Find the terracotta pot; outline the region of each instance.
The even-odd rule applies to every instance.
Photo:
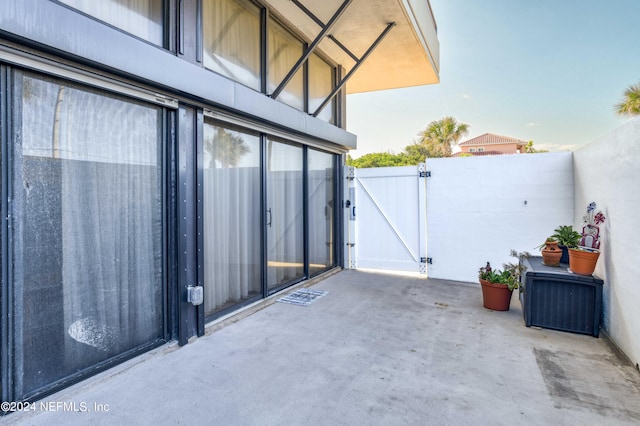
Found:
[[[497,311],[509,311],[512,292],[506,284],[502,284],[492,283],[482,279],[479,279],[482,288],[483,298],[483,305],[485,308]]]
[[[569,269],[573,272],[577,274],[584,275],[592,275],[594,271],[600,252],[598,251],[583,251],[569,248]]]
[[[543,263],[548,266],[557,266],[560,262],[562,255],[562,251],[559,247],[557,242],[545,242],[545,248],[541,252],[543,259]]]

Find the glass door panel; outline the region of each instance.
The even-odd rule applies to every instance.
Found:
[[[303,188],[303,147],[267,140],[267,195],[266,218],[267,242],[267,282],[269,290],[275,289],[304,276],[304,217]]]
[[[163,253],[162,108],[59,80],[28,73],[17,74],[14,107],[15,143],[13,149],[13,214],[11,218],[14,231],[13,285],[14,301],[14,344],[15,392],[17,399],[33,395],[54,384],[90,370],[102,362],[162,341],[164,337]]]
[[[308,148],[308,181],[309,235],[309,274],[313,275],[335,266],[335,248],[334,233],[335,225],[334,214],[335,192],[334,187],[335,183],[334,176],[335,172],[334,163],[335,155],[314,150]]]
[[[203,225],[205,308],[207,316],[248,299],[261,295],[262,287],[261,283],[260,216],[261,185],[260,162],[260,136],[205,122],[204,129],[203,159]]]

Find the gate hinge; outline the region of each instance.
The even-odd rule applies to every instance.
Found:
[[[355,167],[349,166],[345,166],[345,178],[348,180],[354,180],[355,176]]]
[[[431,176],[431,171],[420,171],[419,173],[419,177],[422,178],[432,177]]]
[[[421,257],[420,260],[421,263],[432,264],[432,258],[430,257]]]

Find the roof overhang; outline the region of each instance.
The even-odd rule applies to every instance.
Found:
[[[437,28],[428,0],[353,0],[328,33],[353,54],[348,53],[329,37],[324,37],[316,48],[337,64],[342,65],[347,74],[357,63],[353,56],[359,58],[363,56],[390,23],[395,22],[395,26],[374,49],[349,80],[346,85],[347,93],[356,93],[439,83],[439,43],[437,37]],[[316,21],[290,0],[265,0],[279,18],[284,20],[309,40],[314,40],[322,29]],[[310,0],[298,0],[304,7],[322,22],[328,23],[345,0],[325,0],[321,2]]]

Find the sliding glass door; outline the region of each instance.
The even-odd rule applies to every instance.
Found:
[[[267,283],[269,292],[304,277],[304,214],[303,191],[303,147],[268,139],[266,143],[267,187],[266,221],[267,247]]]
[[[335,154],[331,154],[222,122],[206,119],[204,123],[203,139],[199,162],[202,169],[202,201],[201,244],[203,248],[202,264],[199,269],[203,272],[205,317],[211,318],[282,289],[311,275],[315,275],[336,265],[335,254]]]
[[[261,207],[260,138],[259,134],[205,122],[202,159],[203,175],[203,216],[205,311],[207,316],[262,294],[261,273]]]
[[[163,211],[163,110],[159,107],[57,79],[16,71],[13,104],[14,143],[12,147],[11,175],[13,184],[11,191],[12,207],[11,223],[13,248],[11,266],[13,305],[13,356],[15,396],[21,398],[40,393],[56,383],[87,372],[99,364],[143,349],[164,340]]]
[[[308,149],[307,160],[308,167],[307,190],[309,217],[309,272],[311,276],[335,266],[335,212],[334,208],[335,202],[335,155],[313,149]]]

